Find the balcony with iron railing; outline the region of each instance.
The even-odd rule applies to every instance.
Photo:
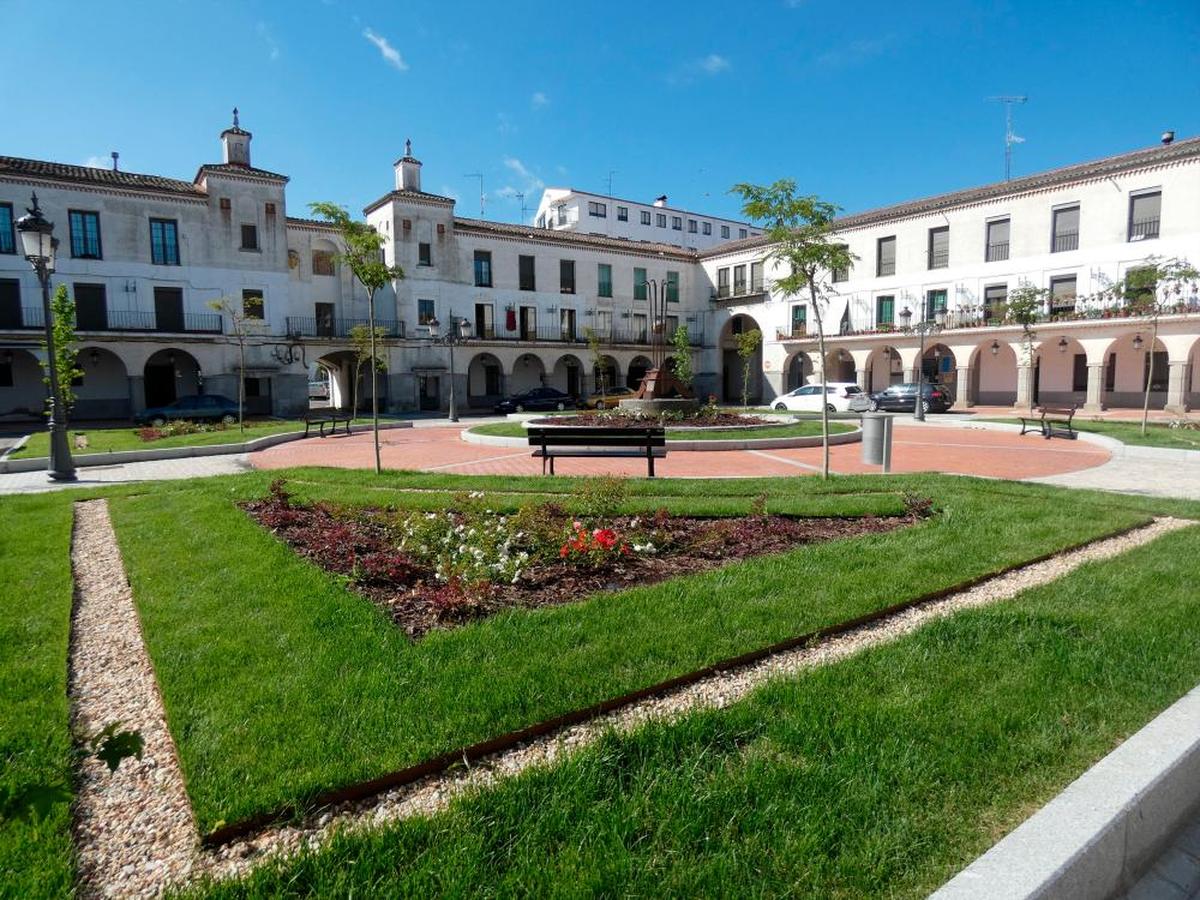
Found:
[[[1009,256],[1009,241],[988,244],[986,250],[986,262],[1003,261],[1008,260]]]
[[[948,268],[949,264],[949,253],[948,249],[939,249],[931,251],[929,258],[929,269],[935,269]]]
[[[76,330],[83,333],[106,332],[147,333],[222,334],[222,316],[218,314],[175,313],[159,316],[156,312],[133,310],[106,309],[97,314],[93,312],[80,315],[77,320]],[[43,308],[39,307],[21,307],[18,315],[11,312],[7,315],[0,315],[0,330],[31,330],[44,328]]]
[[[359,327],[367,328],[370,324],[368,318],[326,317],[286,317],[286,333],[292,337],[308,337],[330,339],[349,337],[354,328]],[[385,330],[387,338],[402,339],[406,337],[406,323],[402,320],[376,318],[375,328]]]
[[[1155,239],[1159,237],[1160,218],[1156,217],[1131,221],[1129,232],[1129,240],[1134,241]]]
[[[896,265],[895,260],[882,260],[878,262],[877,271],[877,277],[883,277],[895,275],[896,269]]]
[[[748,299],[765,294],[765,287],[762,279],[752,280],[748,282],[735,282],[733,286],[725,285],[720,285],[712,291],[710,298],[712,302],[723,302],[730,301],[743,302]]]
[[[1077,250],[1079,246],[1079,231],[1066,231],[1057,233],[1053,236],[1052,252],[1067,252]]]

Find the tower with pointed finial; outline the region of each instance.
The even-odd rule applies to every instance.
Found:
[[[412,156],[412,143],[410,138],[405,141],[405,155],[395,162],[394,166],[395,176],[395,190],[421,192],[421,162]]]
[[[222,132],[221,137],[223,152],[223,163],[250,167],[250,143],[252,136],[250,132],[244,130],[240,127],[238,107],[233,107],[233,125]]]

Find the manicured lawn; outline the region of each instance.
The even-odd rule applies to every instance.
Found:
[[[513,611],[411,644],[373,606],[294,554],[245,516],[231,501],[263,492],[262,474],[120,496],[112,501],[112,512],[201,830],[414,763],[433,755],[703,666],[716,660],[839,621],[1142,521],[1141,504],[1032,486],[942,478],[777,479],[752,482],[633,481],[630,502],[682,512],[745,513],[754,495],[766,490],[776,511],[799,511],[812,502],[834,515],[844,492],[847,513],[861,509],[868,494],[895,508],[899,489],[910,488],[936,496],[940,515],[911,529],[803,549],[561,607]],[[491,501],[503,509],[548,488],[545,479],[396,475],[381,479],[309,469],[295,473],[305,492],[345,502],[446,502],[421,490],[500,489]],[[569,502],[579,482],[561,479],[553,487]]]
[[[243,433],[236,425],[224,430],[167,437],[152,441],[143,441],[139,436],[140,429],[132,427],[103,429],[71,428],[68,433],[73,456],[99,453],[162,449],[235,443],[239,443],[270,435],[304,430],[303,420],[271,420],[247,422]],[[32,434],[28,442],[19,450],[11,454],[12,458],[40,458],[49,454],[49,434],[44,430]],[[75,449],[75,437],[81,434],[87,437],[88,447],[82,450]],[[370,419],[354,419],[355,424],[369,423]]]
[[[668,441],[691,440],[739,440],[819,436],[821,432],[820,420],[749,429],[700,430],[696,429],[675,429],[668,427],[666,435]],[[519,422],[502,422],[479,425],[469,430],[482,435],[525,438],[527,431]],[[853,430],[853,426],[830,422],[830,434],[837,434]]]
[[[69,807],[72,788],[71,747],[67,693],[67,656],[72,594],[70,559],[72,507],[59,496],[0,498],[0,721],[0,897],[67,896],[74,876]]]
[[[1200,450],[1200,429],[1172,428],[1165,424],[1148,423],[1146,434],[1142,436],[1140,422],[1134,422],[1110,420],[1092,420],[1077,416],[1073,420],[1073,426],[1076,430],[1085,431],[1110,437],[1131,445],[1190,450]],[[987,419],[979,421],[993,421],[1020,424],[1019,419]]]
[[[990,608],[962,613],[851,659],[771,684],[724,711],[697,712],[674,724],[652,724],[626,736],[609,738],[551,769],[538,770],[456,802],[448,813],[334,841],[326,848],[261,870],[246,880],[195,892],[211,898],[299,896],[699,896],[924,897],[1200,679],[1200,596],[1194,589],[1200,533],[1195,527],[1108,562],[1089,564],[1067,577]]]

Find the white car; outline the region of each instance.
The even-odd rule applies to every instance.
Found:
[[[791,411],[820,412],[822,408],[822,386],[818,384],[806,384],[776,399],[771,406],[778,411]],[[824,405],[830,412],[849,412],[851,400],[863,392],[856,383],[838,382],[830,382],[827,386]]]

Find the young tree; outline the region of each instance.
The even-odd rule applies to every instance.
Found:
[[[840,208],[813,195],[797,196],[795,181],[783,178],[766,187],[745,183],[735,185],[732,191],[743,198],[743,213],[751,219],[762,224],[771,248],[765,257],[790,274],[773,281],[773,288],[786,298],[792,298],[806,291],[817,327],[823,392],[827,394],[826,353],[822,306],[830,289],[826,280],[832,272],[850,268],[857,257],[833,235],[833,221]],[[829,477],[829,429],[827,404],[822,404],[823,478]]]
[[[1131,310],[1150,319],[1151,323],[1151,337],[1146,352],[1146,381],[1144,392],[1140,434],[1146,435],[1151,390],[1153,379],[1153,355],[1157,340],[1160,316],[1165,312],[1169,312],[1180,300],[1184,283],[1196,280],[1200,275],[1196,268],[1185,260],[1177,259],[1162,260],[1153,256],[1146,259],[1143,264],[1129,269],[1124,280],[1118,286],[1118,290],[1124,297]]]
[[[694,378],[692,352],[686,325],[680,324],[672,337],[674,364],[673,373],[679,382],[690,389]]]
[[[751,365],[755,353],[761,344],[762,335],[758,328],[736,334],[737,352],[742,361],[743,377],[743,388],[742,392],[743,408],[748,410],[749,404],[749,393]]]
[[[50,303],[56,363],[63,409],[56,411],[65,428],[68,415],[73,408],[76,398],[72,385],[74,381],[85,374],[78,364],[78,354],[76,330],[76,310],[74,301],[64,284],[59,284],[51,297]],[[48,387],[50,385],[48,365],[43,380]]]
[[[368,295],[369,359],[378,359],[375,320],[375,294],[390,282],[405,277],[401,267],[387,265],[381,251],[384,239],[370,224],[352,219],[344,208],[331,202],[310,203],[310,210],[316,215],[332,223],[338,231],[343,249],[336,256],[337,261],[348,266]],[[373,364],[370,368],[372,392],[372,425],[375,465],[375,473],[382,472],[380,449],[378,403],[378,367]]]
[[[1036,287],[1025,282],[1013,290],[1007,297],[1005,315],[1009,322],[1021,325],[1025,362],[1027,366],[1032,367],[1034,358],[1033,343],[1036,337],[1033,327],[1042,313],[1049,293],[1048,289]],[[1031,414],[1033,409],[1033,392],[1031,388],[1028,392],[1028,402]]]
[[[250,319],[257,320],[260,316],[251,317],[246,315],[245,302],[240,306],[228,297],[221,297],[208,302],[208,306],[215,311],[229,318],[239,353],[239,360],[238,395],[237,393],[239,431],[244,432],[245,375],[246,365],[246,342],[249,331],[247,324]]]
[[[584,333],[593,366],[593,372],[597,377],[596,391],[600,396],[602,405],[606,406],[607,376],[607,369],[604,364],[601,341],[599,336],[594,329],[589,326],[584,328]]]
[[[351,415],[356,415],[358,410],[358,392],[362,369],[370,360],[374,359],[376,369],[380,372],[387,372],[387,362],[381,351],[381,346],[388,336],[388,329],[376,325],[373,336],[368,325],[359,324],[352,327],[349,333],[355,361],[352,388]]]

